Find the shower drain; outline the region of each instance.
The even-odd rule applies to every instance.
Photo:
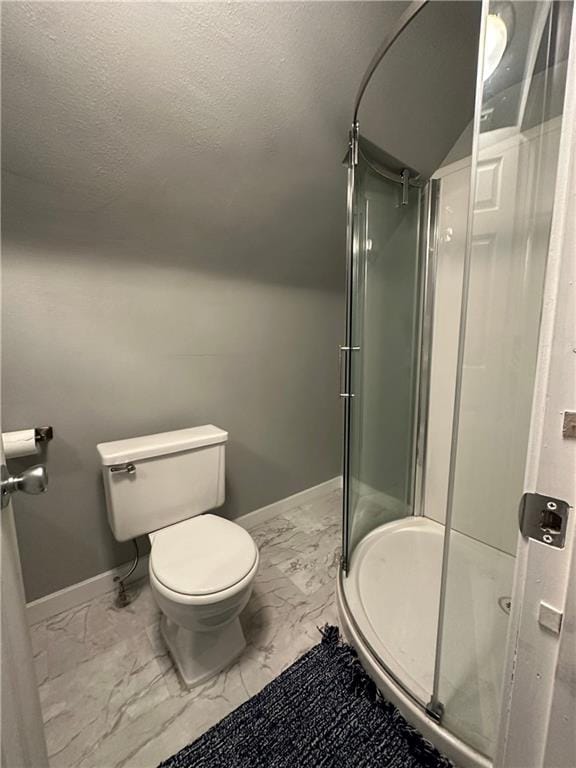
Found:
[[[506,615],[510,615],[511,607],[511,597],[507,596],[503,596],[498,599],[498,604],[501,609]]]

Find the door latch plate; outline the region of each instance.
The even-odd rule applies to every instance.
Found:
[[[562,612],[544,602],[540,602],[538,617],[538,622],[541,627],[554,634],[559,635],[561,629],[563,617]]]
[[[568,439],[572,438],[576,438],[576,412],[572,411],[565,411],[563,419],[563,426],[562,433],[564,438]]]
[[[563,548],[565,543],[569,506],[567,502],[553,497],[536,493],[525,493],[522,497],[519,512],[519,527],[523,536],[539,541],[553,547]]]

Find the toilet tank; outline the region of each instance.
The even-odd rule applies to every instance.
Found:
[[[99,444],[97,447],[101,460],[109,522],[116,540],[123,541],[163,528],[220,506],[224,501],[225,444],[229,433],[212,425],[198,427]]]

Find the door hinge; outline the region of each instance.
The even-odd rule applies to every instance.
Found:
[[[402,180],[402,197],[401,206],[407,206],[409,201],[409,192],[410,172],[408,169],[404,169],[401,174]]]
[[[539,541],[553,547],[563,548],[565,543],[569,506],[566,501],[538,493],[525,493],[522,497],[519,510],[519,525],[521,534],[525,537]]]
[[[359,147],[359,125],[356,121],[352,126],[350,133],[350,156],[351,164],[354,166],[358,165]]]

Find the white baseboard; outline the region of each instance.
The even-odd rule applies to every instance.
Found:
[[[126,572],[130,564],[125,564],[35,600],[27,604],[28,623],[32,625],[114,590],[116,586],[113,578]],[[342,486],[342,479],[340,476],[246,514],[234,521],[248,530],[296,506],[309,503],[320,496]],[[141,557],[136,569],[128,581],[133,582],[146,576],[148,572],[148,554]]]
[[[116,587],[114,580],[116,576],[126,573],[131,564],[125,564],[118,567],[67,587],[28,603],[27,608],[28,621],[30,625],[35,624],[104,594],[113,591]],[[140,559],[137,567],[126,583],[131,583],[144,577],[148,572],[148,555],[143,555]]]
[[[234,520],[248,531],[265,521],[276,517],[280,515],[284,512],[297,506],[310,503],[320,496],[342,487],[342,479],[340,475],[320,484],[304,490],[266,506],[248,513]]]

